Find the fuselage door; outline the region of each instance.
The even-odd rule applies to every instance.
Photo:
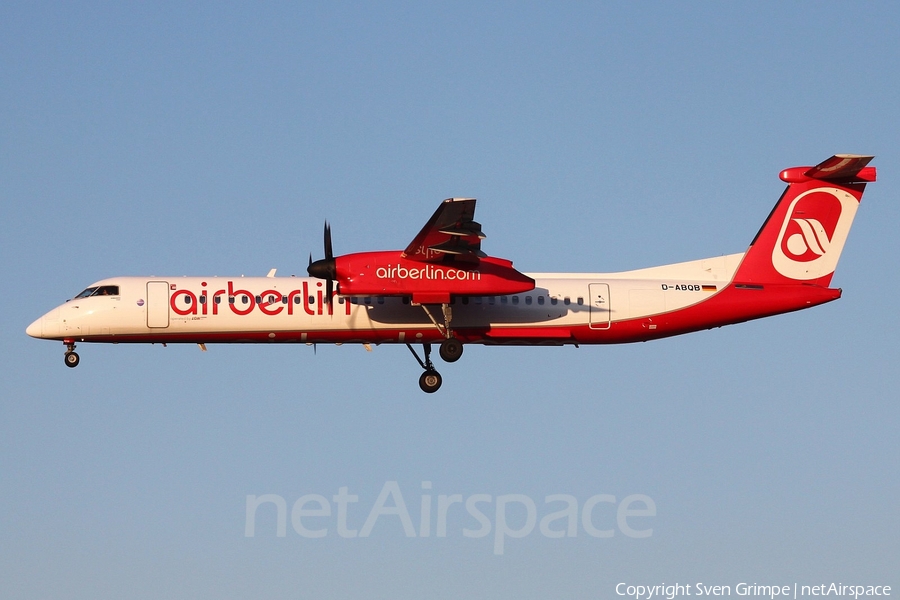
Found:
[[[610,314],[611,310],[610,303],[609,285],[604,283],[589,283],[590,312],[590,329],[608,329],[610,326]]]
[[[169,326],[169,286],[168,282],[162,281],[149,281],[147,284],[147,326],[150,328],[164,328]]]

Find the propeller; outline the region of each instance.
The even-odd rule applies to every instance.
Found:
[[[336,276],[336,266],[334,258],[330,225],[326,222],[324,228],[324,245],[325,257],[319,260],[313,261],[310,253],[310,260],[307,271],[310,276],[326,280],[326,287],[325,302],[330,304],[333,293]]]

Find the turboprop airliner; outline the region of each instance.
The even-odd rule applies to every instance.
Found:
[[[309,262],[308,277],[276,277],[274,268],[267,277],[117,277],[101,280],[33,322],[25,332],[32,337],[63,342],[67,367],[79,365],[76,343],[192,343],[204,350],[209,343],[330,344],[405,344],[423,369],[418,383],[424,392],[436,392],[443,382],[430,357],[435,343],[444,362],[458,361],[466,344],[517,345],[613,344],[652,340],[808,308],[840,298],[842,290],[829,287],[866,184],[877,179],[871,156],[841,154],[814,166],[785,169],[779,176],[788,186],[746,252],[619,273],[521,273],[508,260],[484,254],[482,226],[474,220],[475,198],[447,198],[404,250],[333,255],[330,227],[325,224],[324,259]],[[413,345],[422,344],[422,357]]]

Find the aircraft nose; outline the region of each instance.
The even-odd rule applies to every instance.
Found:
[[[59,308],[56,308],[40,317],[27,327],[26,334],[32,337],[42,339],[53,339],[60,334]]]
[[[26,328],[26,334],[32,337],[37,338],[42,338],[42,324],[43,316],[35,321]]]

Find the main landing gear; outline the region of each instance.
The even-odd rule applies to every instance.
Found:
[[[424,311],[434,325],[445,339],[440,343],[439,354],[444,361],[450,363],[456,362],[463,354],[463,344],[454,336],[451,328],[452,310],[448,304],[441,304],[441,315],[443,319],[443,323],[434,315],[428,305],[420,304]],[[425,359],[423,360],[418,356],[411,345],[407,343],[408,348],[424,370],[419,380],[420,388],[427,393],[433,393],[440,388],[442,381],[440,374],[435,369],[430,357],[432,348],[432,343],[423,343]]]
[[[457,362],[463,353],[463,345],[458,339],[454,337],[451,329],[452,309],[448,304],[441,304],[442,324],[434,315],[428,305],[422,304],[422,308],[428,317],[445,339],[440,343],[439,354],[444,361],[450,363]],[[431,350],[431,343],[423,343],[425,358],[424,362],[418,355],[409,343],[407,346],[425,371],[420,378],[419,383],[421,389],[427,393],[432,393],[439,389],[442,382],[440,374],[436,371],[430,358]]]
[[[439,354],[444,361],[450,363],[456,362],[461,357],[463,350],[463,345],[458,339],[451,337],[441,342],[439,349]]]
[[[72,342],[66,342],[66,347],[67,349],[64,355],[64,361],[67,367],[73,368],[79,365],[80,359],[79,355],[75,351],[75,344]]]
[[[438,390],[442,383],[442,377],[436,370],[432,369],[424,371],[419,379],[420,388],[427,393],[432,393]]]
[[[425,358],[424,361],[421,359],[413,348],[411,344],[407,343],[406,345],[417,361],[424,370],[419,379],[420,388],[427,393],[433,393],[439,389],[442,383],[441,376],[434,367],[431,358],[432,343],[423,343],[424,354]]]
[[[432,343],[423,343],[424,356],[424,360],[420,358],[410,343],[405,344],[424,371],[419,379],[419,385],[422,390],[427,393],[434,393],[442,386],[442,378],[435,368],[431,359]],[[447,362],[455,362],[462,354],[463,347],[461,342],[455,338],[448,338],[441,343],[439,352],[443,360]]]

